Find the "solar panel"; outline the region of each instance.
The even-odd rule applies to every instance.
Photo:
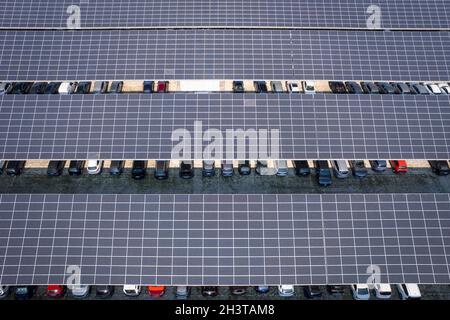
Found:
[[[77,1],[71,0],[50,1],[46,0],[34,1],[32,7],[26,0],[15,0],[0,8],[0,28],[67,28],[68,8],[72,5],[79,5],[82,28],[105,27],[184,27],[196,26],[207,27],[289,27],[312,28],[316,27],[333,28],[366,28],[366,21],[370,14],[366,13],[370,5],[378,5],[381,11],[381,28],[449,28],[449,11],[446,0],[401,0],[397,1],[381,0],[374,2],[370,0],[324,0],[320,1],[294,0],[281,0],[274,2],[269,0],[225,1],[196,0],[186,1],[171,0],[163,1],[148,1],[130,0],[125,2],[118,0]]]
[[[449,66],[446,62],[450,52],[450,34],[446,32],[383,32],[337,31],[227,30],[130,30],[110,31],[34,31],[24,32],[16,31],[0,32],[0,60],[4,62],[0,66],[0,79],[13,81],[20,80],[90,80],[197,79],[272,79],[349,80],[448,81],[450,77]]]
[[[206,135],[210,129],[218,130],[223,142],[222,154],[215,156],[220,159],[306,159],[450,159],[450,113],[449,96],[397,95],[271,94],[240,94],[226,93],[204,94],[184,93],[168,94],[48,95],[5,95],[0,98],[0,159],[43,159],[171,159],[173,147],[179,144],[183,139],[171,135],[178,129],[188,129],[189,137],[185,135],[186,151],[192,152],[185,159],[202,159],[202,152],[211,144]],[[250,149],[256,143],[261,147],[265,142],[268,146],[267,155],[260,150]],[[237,133],[239,129],[253,139],[238,140]],[[227,136],[227,130],[233,130],[233,136]],[[256,137],[247,130],[254,130]],[[280,149],[271,149],[278,144]],[[237,146],[243,147],[240,154]]]
[[[81,284],[202,285],[219,285],[340,284],[365,283],[374,270],[379,272],[381,283],[449,283],[450,209],[450,194],[396,194],[220,195],[153,195],[17,194],[1,194],[0,199],[0,281],[3,285],[64,284],[75,269],[79,271]]]

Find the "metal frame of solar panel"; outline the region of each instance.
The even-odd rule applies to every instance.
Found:
[[[379,268],[381,283],[450,283],[449,261],[450,231],[450,194],[390,194],[262,195],[166,195],[1,194],[0,199],[0,281],[3,285],[65,283],[74,270],[79,270],[82,284],[100,284],[219,285],[340,284],[364,283],[375,268]]]
[[[262,129],[267,131],[267,158],[278,159],[450,159],[450,96],[389,95],[275,94],[240,94],[224,93],[208,94],[179,93],[173,94],[47,95],[5,95],[0,97],[0,135],[5,138],[0,140],[0,158],[7,160],[39,159],[43,160],[60,159],[171,159],[173,148],[184,139],[192,146],[184,150],[192,153],[179,156],[186,159],[202,159],[202,153],[194,153],[195,139],[199,133],[200,139],[208,129],[218,129],[226,140],[228,130],[240,130],[252,137],[250,130],[254,130],[261,145],[265,142]],[[246,139],[238,139],[235,131],[233,150],[229,149],[232,144],[225,140],[223,150],[217,149],[219,159],[255,159],[254,151]],[[190,136],[171,138],[176,129],[187,129]],[[202,152],[211,141],[205,139],[199,147]],[[237,145],[243,147],[242,152],[238,153]],[[196,128],[196,121],[202,124]],[[279,141],[279,151],[276,147]]]
[[[0,32],[0,60],[5,62],[0,65],[0,81],[37,80],[90,80],[197,79],[274,79],[345,80],[449,81],[450,69],[446,59],[450,53],[450,32],[389,32],[312,30],[308,31],[258,30],[112,30],[97,31],[10,31]]]
[[[79,2],[71,0],[61,0],[56,3],[48,0],[34,1],[32,7],[26,0],[14,0],[0,10],[0,28],[67,28],[67,20],[74,11],[68,10],[71,5],[78,5],[81,13],[81,28],[105,27],[179,27],[188,26],[199,27],[298,27],[311,28],[315,27],[338,28],[367,28],[366,20],[374,13],[371,6],[375,4],[381,9],[382,28],[449,28],[450,14],[445,0],[399,0],[395,1],[385,0],[372,1],[368,0],[324,0],[320,1],[296,0],[281,0],[275,2],[269,0],[225,1],[208,1],[204,0],[188,1],[167,0],[163,2],[131,0],[125,2],[118,0],[103,0]]]

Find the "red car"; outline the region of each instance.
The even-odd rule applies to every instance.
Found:
[[[153,296],[154,297],[161,297],[165,292],[165,286],[148,286],[148,291],[149,295]]]
[[[168,92],[168,81],[158,81],[157,86],[157,93],[164,93]]]
[[[407,164],[405,160],[390,160],[390,163],[394,173],[404,173],[408,172]]]
[[[48,285],[47,288],[46,293],[48,297],[60,297],[64,295],[65,293],[65,286],[57,285]]]

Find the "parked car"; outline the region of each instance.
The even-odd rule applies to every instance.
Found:
[[[102,94],[106,93],[108,89],[109,83],[108,81],[95,81],[93,88],[93,93],[96,94]]]
[[[400,82],[394,82],[390,84],[397,88],[397,89],[400,94],[412,94],[413,92],[410,87],[406,83]]]
[[[375,83],[371,82],[361,82],[361,87],[364,93],[369,94],[379,94],[380,92],[379,88]]]
[[[257,93],[267,93],[268,90],[267,85],[265,81],[254,81],[254,86],[256,94]]]
[[[65,168],[66,161],[50,161],[48,165],[47,171],[47,175],[50,176],[60,176],[63,172],[64,166]]]
[[[139,180],[145,178],[146,174],[147,166],[148,165],[147,161],[137,160],[135,161],[133,161],[132,172],[131,172],[133,180],[134,179]]]
[[[71,94],[75,91],[77,84],[76,82],[62,82],[60,86],[59,85],[58,93],[61,94]]]
[[[315,285],[311,285],[313,286],[305,286],[304,289],[303,287],[305,296],[310,299],[315,299],[320,298],[322,297],[322,293],[319,286]]]
[[[163,180],[168,179],[169,175],[169,169],[170,161],[162,160],[157,160],[156,163],[156,165],[154,173],[154,177],[158,180]]]
[[[271,88],[274,93],[280,93],[284,91],[283,88],[282,83],[279,81],[271,81]]]
[[[176,289],[176,293],[175,295],[176,299],[182,300],[186,299],[190,296],[191,288],[187,286],[177,286]]]
[[[218,287],[210,286],[205,286],[201,288],[202,294],[202,295],[206,297],[213,297],[217,296],[219,292]]]
[[[331,175],[330,169],[328,165],[328,161],[322,160],[317,160],[319,161],[314,161],[315,169],[317,178],[319,185],[323,186],[327,186],[332,184]]]
[[[113,81],[111,84],[109,91],[111,93],[121,93],[123,89],[123,81]]]
[[[315,82],[313,81],[302,81],[302,88],[305,94],[314,94],[316,93],[315,86]]]
[[[400,298],[403,300],[414,300],[421,299],[421,293],[419,288],[417,284],[397,284],[396,286],[399,293]]]
[[[237,93],[241,93],[245,92],[244,86],[244,82],[242,81],[233,81],[233,92]]]
[[[345,160],[335,160],[331,161],[332,166],[335,177],[340,178],[346,178],[349,176],[349,172],[347,164]]]
[[[268,161],[264,160],[258,160],[256,166],[255,172],[259,175],[265,175],[263,176],[270,175],[275,175],[277,172],[278,171],[274,168],[270,168],[268,164]]]
[[[16,286],[14,290],[14,293],[15,299],[20,300],[24,300],[31,299],[34,295],[36,288],[33,286]]]
[[[132,297],[136,297],[140,295],[141,291],[141,286],[135,285],[124,285],[123,288],[123,293],[127,296]]]
[[[379,299],[390,299],[392,294],[391,288],[390,284],[375,284],[374,286],[376,297]]]
[[[264,294],[269,292],[270,291],[270,287],[268,286],[256,286],[255,289],[255,291],[261,294]]]
[[[57,94],[59,93],[59,89],[62,83],[63,82],[49,82],[45,89],[44,94]]]
[[[11,290],[9,286],[6,286],[0,285],[0,299],[6,298],[10,294],[10,290]]]
[[[276,171],[276,175],[280,177],[284,177],[288,175],[288,170],[287,161],[285,160],[278,160],[274,161]]]
[[[152,93],[154,92],[153,87],[154,89],[154,82],[152,81],[144,81],[143,84],[143,92],[146,93]]]
[[[24,169],[26,162],[27,161],[8,161],[7,164],[6,169],[6,173],[7,175],[12,177],[21,175]]]
[[[328,285],[327,288],[327,292],[328,290],[329,294],[343,294],[345,291],[344,286],[340,285]]]
[[[3,174],[5,168],[7,163],[7,161],[0,160],[0,175]]]
[[[63,297],[66,291],[66,287],[61,285],[48,285],[46,291],[46,295],[49,297]]]
[[[202,175],[205,177],[211,177],[215,175],[215,161],[213,160],[204,160],[203,163]]]
[[[35,82],[31,87],[29,93],[30,94],[44,94],[47,86],[47,82]]]
[[[383,172],[386,170],[387,166],[387,161],[385,160],[370,160],[369,162],[373,171],[378,172]]]
[[[230,289],[231,294],[233,295],[240,296],[246,294],[247,290],[246,291],[246,287],[238,286],[231,286]]]
[[[11,93],[11,91],[13,87],[11,83],[7,82],[0,82],[0,95],[7,94]]]
[[[352,81],[350,81],[345,83],[348,93],[353,94],[362,94],[364,93],[359,83]]]
[[[234,172],[233,163],[232,161],[222,161],[221,166],[221,172],[223,177],[229,177],[233,176]]]
[[[423,85],[419,83],[408,83],[411,89],[414,94],[429,95],[430,93],[430,91]]]
[[[407,173],[408,171],[407,162],[404,160],[390,160],[390,164],[394,173]]]
[[[450,94],[450,86],[446,83],[442,83],[438,84],[438,85],[442,92],[446,94]]]
[[[76,89],[74,93],[77,94],[86,94],[90,93],[91,86],[91,82],[83,81],[84,82],[79,82]]]
[[[430,92],[430,93],[435,94],[442,94],[442,92],[440,88],[437,84],[428,82],[427,82],[423,84]]]
[[[286,84],[288,92],[293,93],[300,93],[300,89],[298,84],[295,82],[291,81],[287,81]]]
[[[369,300],[370,298],[370,293],[369,288],[367,284],[352,284],[351,287],[352,293],[355,300]]]
[[[331,88],[332,93],[339,94],[343,94],[347,93],[346,87],[344,83],[343,82],[335,81],[330,81],[329,84],[330,90]]]
[[[117,175],[121,175],[123,171],[125,165],[125,161],[123,160],[112,160],[110,166],[109,171],[110,175],[117,176]]]
[[[78,286],[73,286],[71,289],[71,293],[72,297],[79,299],[83,299],[89,296],[90,295],[91,287],[87,285],[76,285]]]
[[[352,160],[349,162],[353,174],[355,177],[362,178],[366,177],[368,175],[368,171],[367,168],[366,168],[363,160]]]
[[[306,176],[310,174],[311,172],[309,165],[307,160],[295,160],[293,161],[292,161],[295,172],[297,176]]]
[[[193,161],[189,161],[185,160],[186,161],[181,161],[179,174],[181,178],[186,179],[190,179],[194,177]]]
[[[160,297],[164,295],[165,291],[165,286],[148,286],[147,289],[149,295],[153,297]]]
[[[278,292],[279,296],[284,297],[290,297],[294,296],[295,292],[294,287],[293,285],[282,285],[278,286]]]
[[[81,175],[83,171],[83,169],[85,165],[85,161],[77,161],[73,160],[71,161],[70,162],[68,172],[71,176],[77,175]]]
[[[246,160],[241,160],[239,161],[238,162],[238,170],[239,174],[244,176],[246,175],[250,175],[251,173],[251,168],[250,161]]]
[[[103,166],[103,160],[88,160],[87,169],[87,173],[90,175],[96,175],[101,173]]]
[[[16,82],[18,83],[13,83],[13,85],[12,89],[10,93],[13,94],[28,94],[33,84],[33,82]]]
[[[387,82],[375,82],[375,83],[379,88],[379,92],[382,94],[398,94],[401,92],[398,90],[399,89]]]
[[[167,93],[168,91],[169,86],[169,82],[167,81],[158,81],[157,85],[157,89],[156,92],[159,93]]]
[[[96,297],[99,298],[104,299],[112,297],[114,293],[114,286],[104,285],[99,285],[101,286],[96,286]]]
[[[440,176],[444,176],[449,175],[450,171],[450,169],[447,161],[442,161],[430,160],[429,163],[431,167],[433,172]]]

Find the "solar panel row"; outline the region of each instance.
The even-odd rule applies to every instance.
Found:
[[[15,0],[0,8],[0,28],[67,28],[67,19],[71,16],[67,11],[70,5],[79,5],[82,28],[105,27],[125,28],[130,27],[162,27],[175,26],[212,27],[216,26],[235,27],[284,27],[321,28],[367,28],[366,21],[373,11],[367,9],[372,5],[376,5],[380,8],[382,28],[450,28],[450,14],[446,0],[400,0],[396,1],[384,0],[373,1],[369,0],[323,0],[319,1],[293,0],[272,1],[268,0],[252,0],[242,1],[238,0],[222,1],[200,0],[180,1],[176,0],[156,1],[148,1],[130,0],[125,2],[118,0],[77,1],[71,0],[37,0],[31,5],[26,0]]]
[[[190,155],[180,156],[186,159],[201,159],[202,155],[194,153],[196,142],[202,151],[212,141],[203,135],[210,129],[216,129],[222,137],[223,148],[215,148],[224,154],[216,156],[221,159],[255,159],[253,145],[263,146],[267,142],[267,157],[260,148],[256,151],[262,160],[266,157],[285,159],[450,159],[450,105],[448,96],[377,95],[289,94],[239,94],[225,93],[207,94],[180,93],[174,94],[39,95],[5,95],[0,97],[0,148],[0,159],[118,159],[171,159],[172,148],[183,140]],[[172,135],[176,129],[186,129],[190,133],[182,138]],[[253,140],[237,140],[237,129],[249,135]],[[233,130],[234,139],[227,140],[227,130]],[[238,146],[243,147],[242,154],[238,153]],[[263,138],[267,130],[267,141]],[[197,121],[202,125],[195,127]]]
[[[0,283],[5,285],[28,284],[64,284],[74,270],[79,270],[81,284],[235,285],[332,284],[365,283],[371,272],[368,267],[372,265],[379,267],[381,283],[449,283],[450,221],[450,194],[444,194],[246,195],[118,195],[1,194],[0,200]]]
[[[182,79],[266,79],[348,80],[449,81],[450,73],[447,58],[450,54],[450,32],[395,32],[313,31],[225,30],[192,30],[136,31],[124,30],[120,31],[89,31],[71,32],[67,31],[23,32],[14,31],[0,32],[0,80],[83,80]]]

